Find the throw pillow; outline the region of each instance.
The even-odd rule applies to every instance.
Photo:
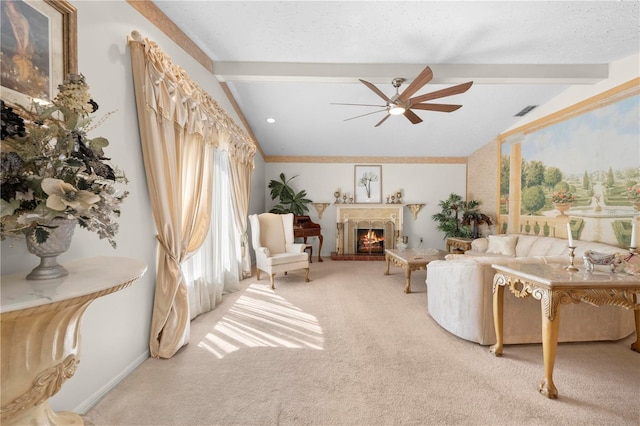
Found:
[[[487,253],[508,255],[511,256],[516,256],[516,247],[518,236],[516,235],[508,235],[504,236],[492,235],[487,236],[488,242]]]
[[[486,251],[488,247],[488,243],[487,238],[483,237],[484,238],[478,238],[472,241],[471,245],[471,249],[472,251],[481,252],[486,252]]]

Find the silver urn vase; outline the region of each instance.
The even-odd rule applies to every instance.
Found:
[[[25,277],[30,280],[42,280],[58,278],[68,275],[68,271],[61,265],[57,263],[57,257],[65,252],[69,249],[72,237],[77,223],[76,219],[55,218],[46,225],[51,226],[47,240],[42,243],[38,243],[35,237],[35,231],[31,228],[26,234],[26,238],[27,248],[30,253],[34,254],[40,258],[40,264]]]

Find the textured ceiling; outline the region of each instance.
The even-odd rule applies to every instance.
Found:
[[[155,1],[156,5],[214,60],[214,72],[220,81],[227,83],[266,156],[467,156],[519,121],[514,115],[526,106],[543,104],[573,84],[592,84],[607,77],[609,63],[638,53],[640,49],[640,10],[638,1],[513,1],[505,2],[411,1],[375,2],[365,1],[284,1]],[[441,99],[436,102],[462,104],[463,108],[451,113],[417,111],[423,123],[413,125],[403,116],[392,116],[379,127],[373,126],[386,115],[382,112],[351,120],[344,119],[382,109],[371,107],[334,105],[330,103],[385,104],[380,98],[357,79],[361,78],[373,83],[389,97],[396,93],[390,82],[396,77],[408,79],[400,91],[427,65],[431,65],[435,78],[415,95],[426,93],[466,81],[474,81],[474,85],[465,93]],[[277,119],[274,124],[265,123],[268,116]]]

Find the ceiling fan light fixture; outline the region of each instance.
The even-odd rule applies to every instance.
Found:
[[[391,104],[388,111],[390,115],[400,115],[405,113],[405,108],[399,105],[397,105]]]
[[[379,126],[392,115],[396,116],[402,115],[413,124],[417,124],[423,121],[413,110],[421,110],[443,112],[454,112],[463,105],[444,104],[436,103],[423,103],[431,100],[463,93],[467,91],[473,83],[472,81],[443,89],[438,90],[418,96],[414,96],[423,86],[431,81],[433,77],[433,73],[430,67],[426,66],[420,74],[399,94],[399,88],[405,80],[402,78],[397,78],[393,79],[392,84],[396,90],[394,95],[389,97],[384,93],[374,84],[362,79],[358,80],[386,102],[383,109],[354,117],[346,119],[345,121],[386,111],[385,117],[376,124],[375,127]],[[343,105],[378,106],[382,107],[384,105],[354,104],[349,104],[339,103]]]

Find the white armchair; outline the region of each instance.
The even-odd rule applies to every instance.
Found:
[[[294,215],[291,213],[282,215],[269,213],[249,216],[252,233],[252,241],[256,259],[257,280],[260,280],[260,270],[270,274],[271,288],[275,290],[274,279],[276,273],[299,269],[305,269],[305,281],[309,283],[309,256],[304,250],[306,244],[294,243],[293,221]]]

